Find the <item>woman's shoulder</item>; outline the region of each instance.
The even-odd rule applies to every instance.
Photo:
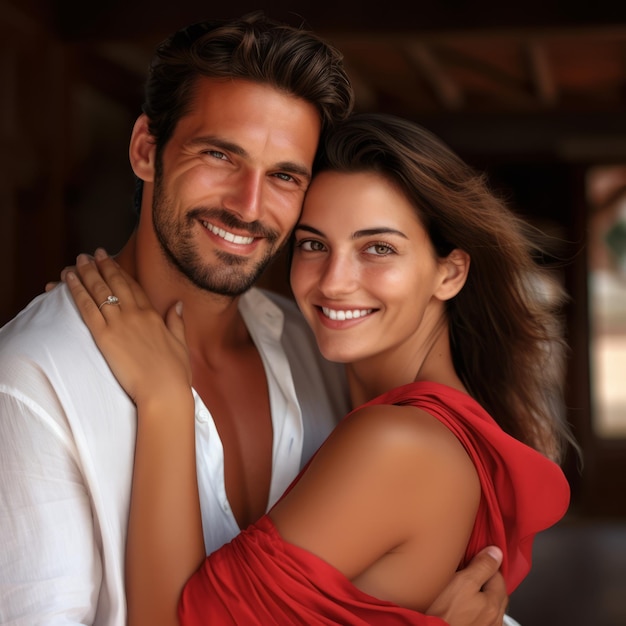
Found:
[[[449,552],[445,562],[453,569],[461,559],[480,499],[480,484],[472,461],[454,435],[432,415],[415,407],[379,404],[362,407],[354,411],[338,425],[314,458],[292,490],[272,511],[272,518],[285,541],[306,549],[330,563],[351,579],[359,576],[385,555],[391,553],[425,555],[424,562],[431,566],[430,552],[436,551],[438,561],[442,560],[442,551]]]
[[[445,446],[458,443],[456,436],[438,419],[426,410],[418,406],[410,405],[380,404],[367,404],[353,410],[341,423],[340,427],[359,435],[379,442],[381,446],[396,445],[420,448],[434,444]]]
[[[361,459],[361,463],[377,464],[380,471],[414,476],[416,480],[420,480],[420,474],[427,471],[431,480],[437,480],[437,476],[465,484],[475,483],[475,468],[472,460],[455,434],[444,423],[425,410],[412,405],[370,404],[357,408],[339,424],[329,439],[329,443],[342,456],[349,454]]]

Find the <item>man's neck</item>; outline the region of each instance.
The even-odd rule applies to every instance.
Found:
[[[133,234],[115,259],[143,288],[150,302],[163,317],[177,301],[183,302],[183,317],[185,324],[187,344],[207,355],[236,347],[250,340],[245,324],[238,310],[238,297],[228,297],[201,290],[194,285],[167,261],[157,245],[146,245],[138,239],[137,234]]]

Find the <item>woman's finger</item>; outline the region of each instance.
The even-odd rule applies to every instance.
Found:
[[[76,272],[76,268],[73,264],[72,266],[67,266],[61,270],[60,275],[60,280],[56,281],[50,281],[45,284],[45,292],[48,292],[54,289],[56,286],[65,282],[65,276],[68,271]]]
[[[99,270],[103,278],[111,288],[114,293],[119,296],[118,292],[123,293],[125,298],[128,291],[132,296],[132,300],[140,309],[151,308],[151,304],[141,286],[122,268],[117,263],[114,258],[109,256],[104,249],[100,248],[95,251],[94,256]]]
[[[87,290],[76,273],[69,271],[65,275],[65,281],[72,295],[81,316],[90,330],[95,333],[106,326],[106,321],[100,313],[98,306],[94,301],[92,296]]]
[[[128,274],[122,270],[118,264],[100,248],[93,257],[82,254],[77,257],[76,270],[85,287],[105,315],[105,306],[107,313],[113,311],[110,305],[124,306],[128,310],[136,308],[146,308],[149,304],[142,290]]]
[[[86,255],[82,254],[77,257],[76,264],[76,274],[98,309],[102,315],[108,314],[113,309],[119,307],[123,301],[124,306],[133,309],[132,293],[123,283],[119,283],[115,286],[111,286],[101,274],[95,261]],[[106,307],[107,311],[102,310]]]
[[[166,325],[168,329],[172,334],[182,345],[186,346],[184,322],[183,323],[182,310],[182,302],[179,301],[167,311],[165,318]]]

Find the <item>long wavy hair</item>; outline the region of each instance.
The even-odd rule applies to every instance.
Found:
[[[455,369],[470,393],[508,433],[557,461],[561,461],[568,444],[577,445],[565,420],[563,394],[567,349],[560,312],[566,294],[550,272],[535,261],[539,250],[536,236],[529,224],[512,212],[488,187],[485,175],[475,171],[429,131],[412,122],[385,114],[357,114],[337,126],[321,146],[315,169],[349,172],[375,171],[397,185],[413,205],[439,256],[444,257],[457,247],[472,257],[467,281],[457,296],[447,302],[450,341]]]

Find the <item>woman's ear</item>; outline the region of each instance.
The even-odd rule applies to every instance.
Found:
[[[154,178],[156,147],[153,136],[150,134],[148,126],[148,119],[145,114],[141,114],[137,119],[133,128],[129,148],[129,157],[132,168],[136,176],[145,182],[153,182]]]
[[[435,294],[436,297],[443,301],[449,300],[458,294],[464,285],[468,275],[470,264],[470,255],[461,249],[454,249],[446,258],[440,260],[442,268],[443,278]]]

